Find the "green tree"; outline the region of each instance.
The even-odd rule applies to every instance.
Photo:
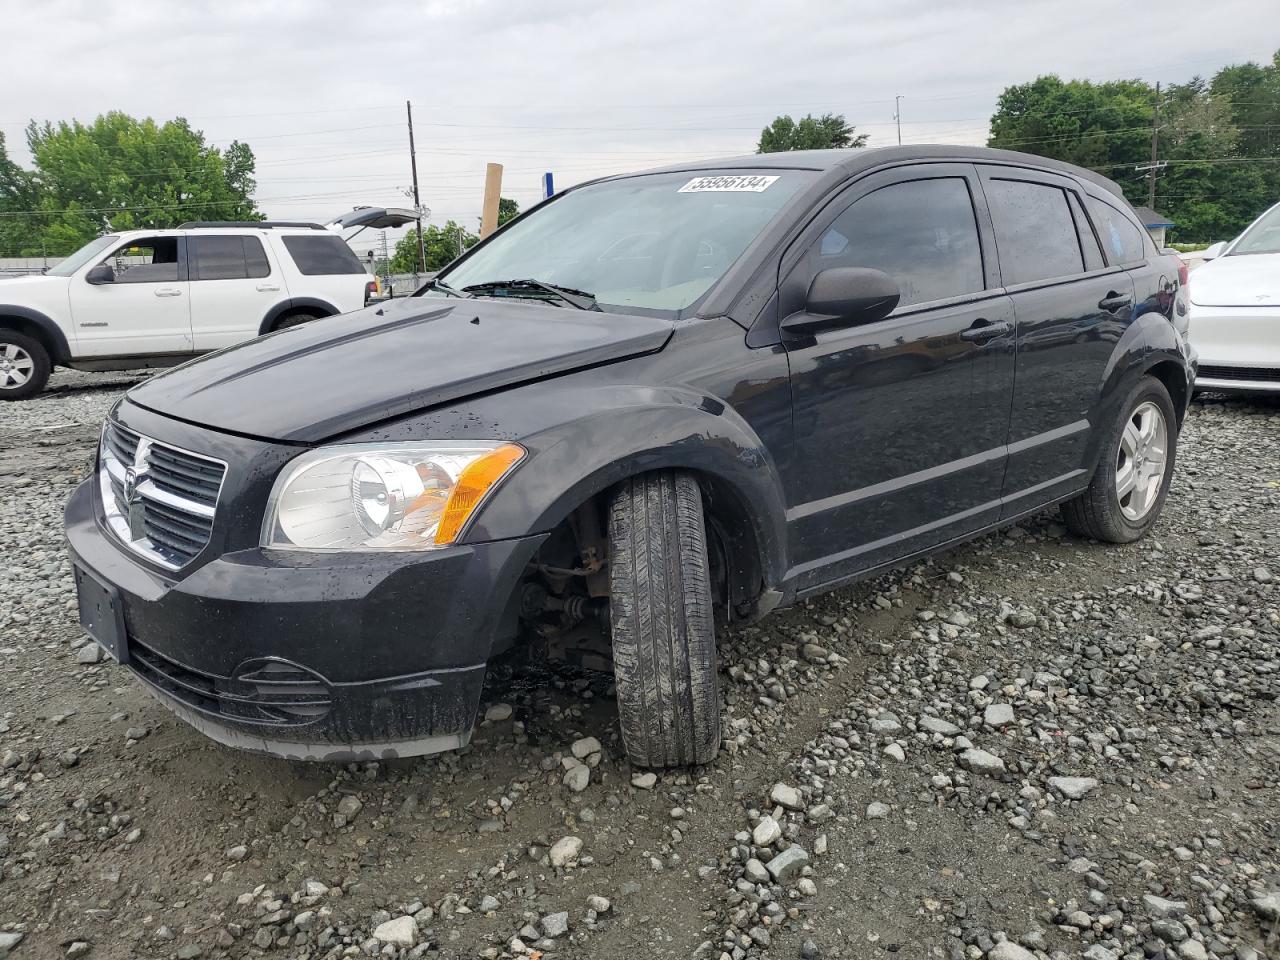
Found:
[[[15,163],[8,155],[5,135],[0,131],[0,255],[24,255],[25,248],[33,246],[30,242],[34,216],[26,211],[34,210],[38,200],[30,174]],[[38,242],[30,255],[40,254]]]
[[[26,176],[31,187],[25,208],[24,223],[19,244],[25,251],[66,254],[106,230],[173,227],[188,219],[261,219],[253,201],[255,159],[249,146],[235,141],[224,152],[205,143],[204,136],[181,118],[159,124],[150,118],[139,120],[120,112],[110,112],[85,125],[77,121],[38,124],[33,122],[27,127],[27,141],[35,166]]]
[[[478,241],[478,236],[466,230],[451,219],[442,227],[431,225],[424,229],[423,236],[427,273],[442,270],[463,251]],[[392,273],[417,273],[418,253],[418,237],[416,229],[410,229],[397,243],[389,265]]]
[[[519,215],[519,204],[515,199],[500,197],[497,222],[499,227]]]
[[[869,135],[855,133],[855,128],[847,122],[844,116],[829,113],[816,118],[809,114],[797,121],[788,115],[778,116],[769,126],[763,129],[757,147],[756,153],[768,153],[798,150],[846,148],[860,148],[865,146]]]

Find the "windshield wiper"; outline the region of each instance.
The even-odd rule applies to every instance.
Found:
[[[419,289],[419,293],[426,290],[438,290],[450,296],[461,298],[469,298],[468,294],[457,290],[445,282],[434,278],[430,280]]]
[[[601,311],[594,295],[588,292],[550,284],[536,279],[514,279],[508,280],[488,281],[463,287],[463,292],[471,294],[495,293],[500,290],[517,291],[516,296],[520,295],[518,290],[539,291],[550,294],[562,302],[577,309]]]

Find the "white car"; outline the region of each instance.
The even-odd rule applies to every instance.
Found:
[[[315,224],[264,221],[185,224],[177,229],[118,232],[94,240],[43,274],[0,280],[0,400],[22,400],[42,390],[54,365],[89,370],[119,370],[166,366],[290,325],[362,308],[376,287],[357,256],[337,232]]]
[[[1233,392],[1280,391],[1280,203],[1263,214],[1234,241],[1215,244],[1205,251],[1205,264],[1190,274],[1190,339],[1200,355],[1196,389]]]

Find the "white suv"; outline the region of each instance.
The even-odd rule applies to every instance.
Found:
[[[177,229],[120,232],[95,239],[44,274],[0,280],[0,400],[26,399],[42,390],[54,365],[92,371],[168,366],[276,329],[364,307],[376,286],[342,236],[317,224],[264,221],[184,224]]]

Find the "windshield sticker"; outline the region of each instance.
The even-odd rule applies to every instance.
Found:
[[[711,176],[695,177],[681,187],[678,193],[725,192],[762,192],[779,179],[779,176],[737,175],[727,176]]]

